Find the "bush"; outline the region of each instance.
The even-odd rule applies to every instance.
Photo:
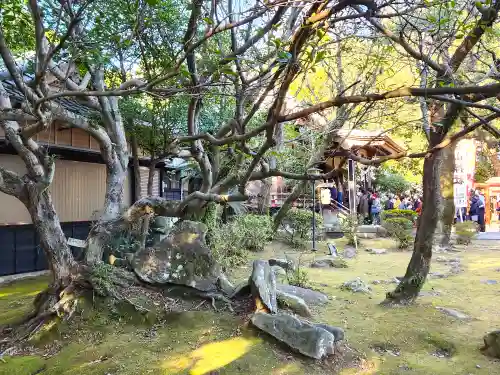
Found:
[[[383,227],[387,230],[390,237],[395,238],[398,242],[398,247],[401,249],[407,248],[411,243],[413,237],[410,232],[413,226],[413,222],[403,217],[394,217],[385,219],[383,223]],[[402,209],[398,211],[403,211]]]
[[[267,242],[271,239],[272,234],[271,217],[251,214],[235,216],[234,220],[225,224],[220,224],[218,228],[214,229],[211,234],[210,241],[210,245],[213,255],[218,263],[226,270],[245,263],[248,257],[248,251],[261,251]]]
[[[344,234],[344,237],[347,241],[347,245],[351,246],[355,246],[357,249],[357,232],[359,223],[358,222],[358,218],[352,215],[346,215],[341,221],[341,228]]]
[[[286,269],[286,278],[289,285],[301,287],[308,287],[309,281],[309,276],[307,272],[303,267],[302,256],[304,253],[298,257],[295,267],[289,268]]]
[[[384,221],[388,219],[395,218],[404,218],[410,221],[412,222],[410,223],[415,223],[418,217],[418,215],[415,211],[411,210],[393,209],[391,210],[386,210],[382,211],[381,216],[382,220]]]
[[[466,221],[461,223],[457,223],[455,226],[455,232],[457,236],[457,243],[466,245],[470,244],[472,239],[477,232],[478,228],[478,224],[472,221]]]
[[[310,210],[292,208],[287,214],[281,225],[285,233],[285,238],[289,244],[295,247],[301,247],[305,246],[305,241],[311,238],[312,222],[313,212]],[[316,230],[320,229],[322,225],[322,218],[320,214],[316,214]]]
[[[235,230],[238,231],[242,247],[250,251],[263,251],[266,243],[272,239],[273,232],[272,225],[272,221],[271,217],[267,215],[246,214],[237,216],[232,223],[235,227]]]

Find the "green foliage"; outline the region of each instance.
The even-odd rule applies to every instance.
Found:
[[[347,245],[354,246],[357,248],[358,243],[357,240],[357,232],[359,224],[357,217],[352,215],[348,215],[341,219],[341,228],[344,234],[344,237],[347,241]]]
[[[458,244],[470,245],[473,237],[477,234],[478,228],[477,222],[470,221],[466,221],[461,223],[457,223],[455,226],[455,232],[457,236],[456,240]]]
[[[33,50],[35,45],[34,28],[29,10],[27,6],[27,2],[20,0],[8,0],[0,2],[0,26],[4,35],[7,44],[14,55],[19,55]]]
[[[303,266],[302,257],[303,253],[299,255],[299,256],[296,262],[296,267],[286,269],[286,277],[288,284],[300,287],[308,287],[309,281],[309,276],[307,272]]]
[[[397,209],[393,209],[391,210],[385,210],[381,212],[381,215],[382,221],[386,221],[387,219],[398,218],[404,218],[408,220],[413,223],[415,223],[418,217],[418,215],[415,211],[411,210]]]
[[[413,226],[413,222],[404,217],[393,217],[385,219],[383,223],[383,227],[387,229],[389,236],[395,238],[398,242],[398,247],[401,249],[405,249],[410,245],[413,238],[410,232]]]
[[[411,188],[411,183],[406,180],[404,176],[398,173],[381,173],[376,176],[375,183],[379,191],[387,193],[401,194],[407,191]]]
[[[235,266],[243,264],[248,258],[248,251],[259,251],[263,250],[266,243],[271,239],[272,233],[272,224],[270,216],[263,216],[252,214],[236,216],[234,220],[213,229],[210,238],[210,246],[215,258],[224,269],[230,269]]]
[[[479,161],[476,165],[476,167],[474,177],[475,182],[482,183],[486,182],[490,178],[495,176],[495,172],[493,166],[490,161],[486,158],[483,158],[479,160]]]
[[[272,221],[269,215],[244,214],[246,215],[239,215],[234,219],[233,224],[238,232],[241,239],[241,243],[244,248],[250,251],[262,251],[266,243],[271,239],[273,234],[272,227]]]
[[[301,287],[307,287],[309,283],[309,277],[307,271],[302,268],[297,267],[296,269],[288,271],[286,273],[287,280],[289,285],[291,285]]]
[[[312,224],[313,213],[311,210],[292,208],[287,214],[281,225],[282,229],[284,229],[285,239],[291,246],[298,248],[305,246],[305,241],[311,238]],[[318,232],[322,225],[322,216],[317,213],[315,217],[316,221],[316,231]]]

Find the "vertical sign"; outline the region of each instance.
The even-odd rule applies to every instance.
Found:
[[[356,195],[355,172],[355,164],[354,160],[350,159],[348,159],[348,181],[349,203],[349,207],[351,214],[355,215],[356,213]]]

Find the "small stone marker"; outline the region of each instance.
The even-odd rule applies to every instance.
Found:
[[[331,256],[336,257],[338,256],[338,252],[336,246],[334,244],[328,243],[327,244],[328,248]]]

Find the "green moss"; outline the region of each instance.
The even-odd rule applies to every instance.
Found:
[[[39,357],[35,356],[16,356],[14,357],[4,357],[4,362],[0,362],[0,375],[31,375],[44,368],[45,364],[45,360]]]
[[[479,350],[484,333],[500,327],[500,317],[497,313],[498,287],[481,283],[483,279],[499,279],[500,253],[494,249],[494,242],[469,245],[467,251],[453,255],[461,258],[466,271],[446,279],[429,279],[424,286],[424,291],[438,291],[440,295],[420,297],[415,305],[402,308],[387,308],[379,305],[388,291],[394,290],[395,284],[374,284],[372,295],[360,295],[342,291],[337,287],[344,282],[360,276],[365,282],[390,279],[404,274],[412,252],[389,252],[383,255],[372,255],[360,250],[356,258],[347,260],[350,268],[336,269],[307,269],[313,287],[322,290],[333,299],[325,308],[313,308],[313,320],[344,327],[348,344],[364,357],[363,372],[358,369],[344,370],[339,374],[426,374],[499,374],[497,363],[483,356]],[[6,363],[0,362],[0,374],[31,374],[46,365],[43,375],[100,375],[108,373],[124,375],[147,374],[157,375],[200,374],[205,370],[218,370],[220,374],[323,375],[335,373],[332,369],[298,356],[283,360],[290,352],[266,336],[245,327],[244,321],[230,314],[209,311],[169,314],[163,324],[148,325],[138,322],[131,323],[117,315],[103,313],[104,308],[100,312],[90,309],[69,326],[61,325],[59,341],[62,350],[56,355],[46,359],[35,357],[6,357]],[[11,293],[0,298],[0,317],[4,314],[8,304],[16,300],[13,293],[26,296],[20,299],[30,305],[33,297],[27,296],[42,288],[48,280],[22,281],[18,284],[0,288],[0,293]],[[254,258],[286,257],[300,258],[307,265],[314,257],[328,253],[326,243],[322,242],[318,244],[319,254],[301,253],[277,243],[270,244],[263,253],[253,254]],[[437,310],[435,306],[444,306],[460,310],[476,319],[465,322],[455,320]],[[391,239],[362,240],[361,248],[393,248],[395,244]],[[247,266],[234,271],[233,278],[246,279],[251,269]],[[450,268],[445,263],[432,263],[432,272],[446,272]],[[440,358],[434,355],[439,348],[453,354],[448,358]],[[399,356],[373,349],[377,346],[391,350],[397,348]],[[341,251],[346,241],[334,240]]]
[[[37,294],[47,287],[49,281],[49,277],[41,277],[19,280],[8,284],[0,285],[0,325],[14,323],[31,310],[33,301]]]

